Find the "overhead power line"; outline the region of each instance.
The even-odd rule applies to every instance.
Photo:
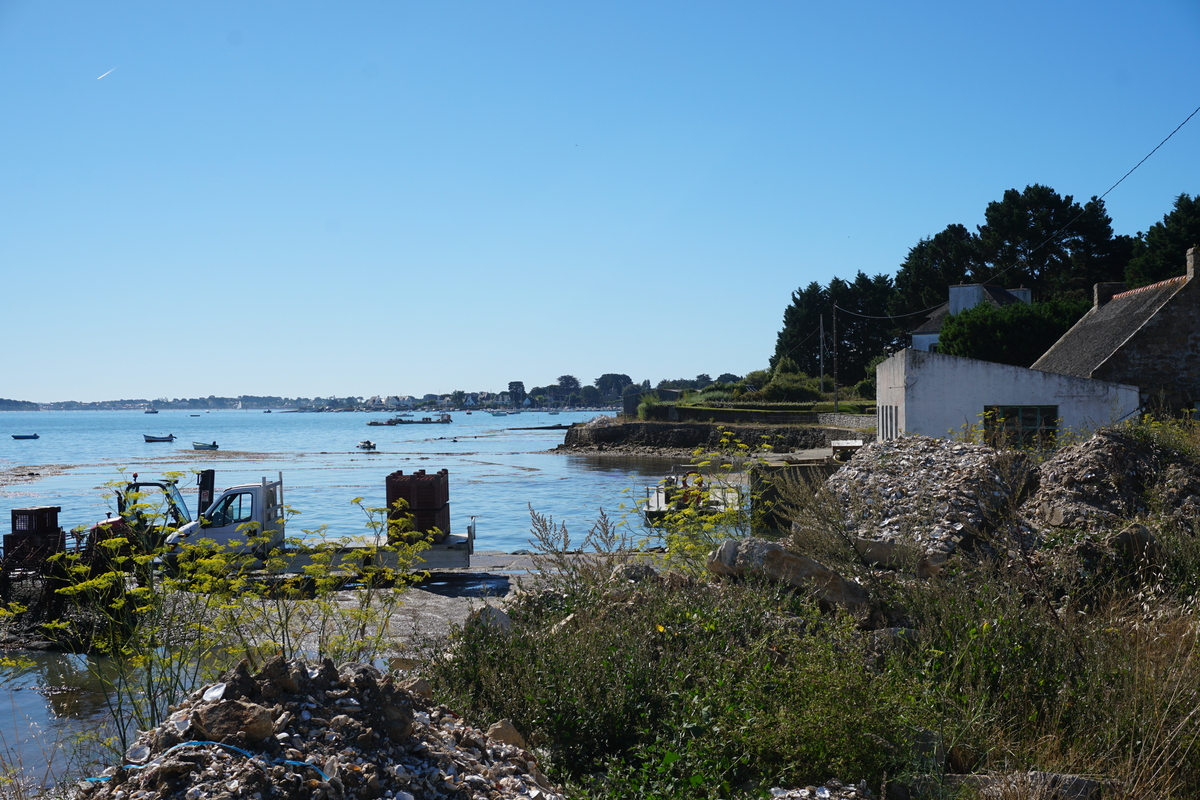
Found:
[[[1189,121],[1200,111],[1199,105],[1166,137],[1135,165],[1097,199],[1102,200],[1143,164],[1181,129]],[[1030,255],[1049,243],[1053,241],[1083,215],[1087,209],[1086,203],[1081,206],[1081,212],[1051,234],[1042,242],[1029,251]],[[988,278],[992,281],[1019,265],[1015,263]]]
[[[862,314],[839,306],[835,304],[833,309],[867,319],[895,319],[927,313],[945,304],[943,302],[936,305],[919,311],[896,315],[874,316]]]

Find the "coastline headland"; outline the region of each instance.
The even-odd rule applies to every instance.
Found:
[[[828,447],[834,439],[860,439],[866,442],[875,440],[874,431],[846,427],[805,425],[727,424],[703,422],[618,421],[612,418],[598,418],[586,423],[574,425],[566,432],[564,442],[554,451],[594,454],[608,452],[625,455],[666,456],[690,456],[695,449],[718,450],[728,447],[722,443],[722,439],[731,439],[756,449],[764,444],[774,452],[788,452]]]

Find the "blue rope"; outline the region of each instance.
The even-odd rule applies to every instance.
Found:
[[[235,746],[219,742],[209,741],[192,741],[179,744],[167,749],[161,754],[164,756],[178,749],[197,745],[222,747],[242,755],[249,759],[254,758],[254,754]],[[329,777],[318,767],[312,763],[289,760],[278,760],[270,763],[298,766],[312,769],[318,773],[325,782],[329,782]],[[85,778],[84,780],[94,782],[101,782],[111,780],[112,776],[103,777]],[[127,764],[122,767],[128,770],[142,769],[150,765],[135,765]]]

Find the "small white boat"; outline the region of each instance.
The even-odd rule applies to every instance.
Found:
[[[356,445],[357,448],[366,451],[376,451],[376,445],[373,441],[369,440],[364,440]]]
[[[172,433],[167,436],[154,436],[143,434],[145,443],[156,442],[173,442],[176,438]]]

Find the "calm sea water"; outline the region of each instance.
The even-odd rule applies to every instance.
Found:
[[[547,452],[563,442],[564,431],[518,431],[512,429],[590,420],[596,412],[528,413],[496,418],[482,411],[453,413],[449,425],[366,426],[368,420],[389,418],[385,413],[264,413],[260,411],[164,412],[0,412],[0,469],[39,474],[0,489],[0,531],[8,534],[12,508],[43,505],[60,506],[59,523],[67,528],[101,520],[112,507],[104,484],[136,473],[152,481],[168,471],[186,472],[184,492],[194,516],[196,493],[193,471],[214,467],[218,489],[283,473],[286,502],[301,512],[288,529],[291,536],[325,524],[333,535],[362,533],[365,517],[350,501],[361,495],[368,505],[384,505],[384,478],[393,471],[450,470],[451,531],[462,533],[472,515],[478,519],[477,549],[509,551],[529,547],[530,508],[564,523],[579,538],[592,525],[600,509],[637,527],[637,517],[621,510],[622,504],[633,504],[671,465],[660,460],[600,458]],[[81,657],[34,654],[19,668],[0,669],[0,756],[21,761],[27,774],[40,778],[46,764],[60,770],[63,750],[55,745],[103,714],[103,696]],[[176,434],[175,443],[144,443],[142,434],[163,435]],[[219,452],[194,451],[192,441],[219,442]],[[379,446],[373,454],[357,450],[354,445],[368,437]],[[10,435],[39,433],[39,440],[13,440]]]
[[[368,505],[384,506],[385,477],[393,471],[450,470],[451,532],[463,533],[471,516],[477,517],[477,549],[510,551],[529,546],[529,507],[583,534],[603,507],[612,516],[630,496],[624,491],[658,481],[666,466],[661,461],[603,458],[547,452],[563,442],[564,431],[512,430],[588,420],[597,412],[526,413],[496,418],[482,411],[453,413],[450,425],[367,426],[368,420],[389,418],[385,413],[264,413],[260,411],[162,412],[152,415],[134,411],[106,412],[0,412],[0,468],[47,474],[0,490],[0,503],[5,509],[0,529],[8,533],[9,509],[40,505],[61,506],[60,523],[68,529],[103,519],[112,506],[104,484],[138,472],[142,480],[154,480],[169,470],[187,473],[181,484],[195,516],[195,470],[216,468],[218,488],[284,475],[285,502],[301,512],[289,530],[290,536],[325,525],[333,535],[362,533],[365,516],[349,502],[360,495]],[[173,434],[179,438],[173,443],[145,443],[142,436]],[[192,441],[219,442],[219,452],[192,450]],[[354,446],[367,437],[377,443],[377,452],[360,452]],[[39,440],[13,440],[10,434],[39,433]],[[66,467],[59,475],[38,468],[50,465]]]

